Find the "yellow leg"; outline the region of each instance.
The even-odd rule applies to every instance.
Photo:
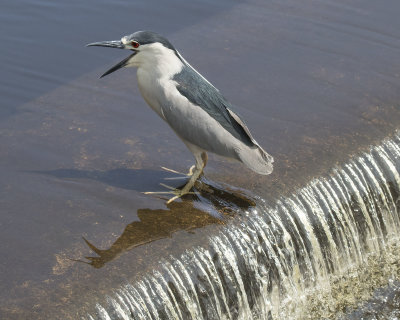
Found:
[[[208,158],[206,152],[195,153],[196,164],[190,168],[189,174],[186,176],[190,176],[189,180],[182,189],[177,189],[169,186],[162,183],[159,184],[171,191],[155,192],[144,192],[144,194],[173,194],[173,197],[167,201],[167,205],[168,204],[181,197],[186,194],[194,194],[190,191],[193,186],[202,173],[205,166]],[[179,174],[183,174],[179,172],[167,168],[161,167],[165,170]]]
[[[202,173],[205,166],[208,158],[206,152],[202,152],[199,156],[196,156],[196,165],[191,167],[189,172],[191,175],[190,179],[182,189],[176,189],[173,191],[175,195],[175,196],[168,200],[167,203],[168,204],[181,197],[184,195],[189,193],[191,188],[193,187],[195,183]]]

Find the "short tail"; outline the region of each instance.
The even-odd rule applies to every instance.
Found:
[[[255,145],[251,147],[242,148],[244,149],[239,150],[238,154],[240,161],[244,163],[248,168],[259,174],[264,175],[268,175],[272,173],[273,169],[273,165],[274,160],[272,156],[270,155],[258,145]]]

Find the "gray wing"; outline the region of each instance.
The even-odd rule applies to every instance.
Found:
[[[193,69],[189,66],[185,65],[184,69],[179,73],[175,75],[173,79],[177,84],[177,90],[191,102],[200,107],[223,126],[228,131],[236,138],[240,140],[244,143],[249,146],[257,145],[243,121],[234,112],[230,110],[231,105],[221,94],[221,93]]]

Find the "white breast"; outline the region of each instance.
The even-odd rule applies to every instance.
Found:
[[[174,51],[165,47],[162,44],[156,43],[142,46],[141,50],[137,55],[135,63],[138,68],[137,75],[139,89],[144,99],[155,112],[165,119],[162,109],[162,105],[165,104],[167,98],[168,92],[175,90],[174,83],[172,80],[175,74],[179,73],[183,67],[183,63],[177,56]]]

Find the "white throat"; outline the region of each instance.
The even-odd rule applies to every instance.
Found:
[[[174,75],[180,72],[184,66],[182,62],[173,50],[167,48],[157,42],[156,44],[143,45],[140,51],[130,61],[129,66],[137,66],[137,76],[139,89],[143,97],[152,109],[159,114],[159,116],[165,119],[163,112],[163,106],[164,102],[170,100],[166,97],[177,92],[175,84],[173,80]]]
[[[182,62],[173,50],[165,47],[159,43],[153,43],[141,46],[140,50],[129,62],[128,66],[134,66],[138,68],[138,76],[142,73],[150,73],[153,77],[160,78],[167,78],[171,79],[173,76],[181,71],[183,67],[183,63]]]

